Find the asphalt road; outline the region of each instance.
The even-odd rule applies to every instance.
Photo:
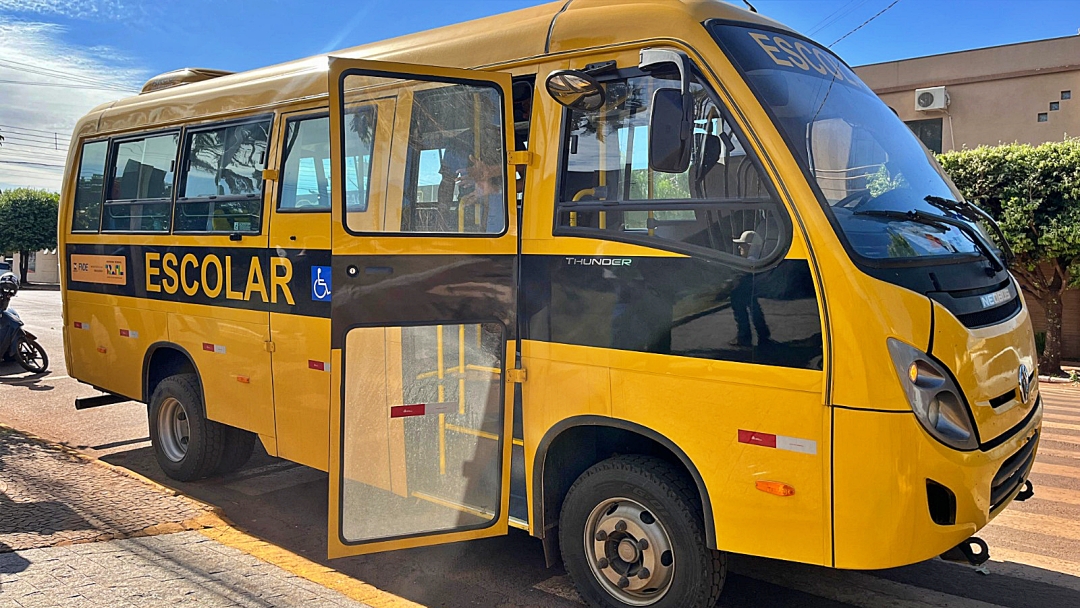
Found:
[[[68,377],[63,363],[59,292],[24,290],[12,303],[49,352],[53,366],[48,374],[34,378],[13,364],[0,365],[0,422],[79,448],[89,454],[140,473],[187,494],[222,508],[228,518],[250,533],[412,601],[431,606],[516,606],[567,607],[580,606],[562,569],[545,569],[540,542],[517,530],[501,538],[326,561],[327,474],[258,453],[247,466],[229,477],[184,484],[167,479],[158,469],[148,444],[145,406],[129,403],[75,412],[73,398],[96,393]],[[1015,503],[980,534],[992,547],[988,576],[962,565],[933,560],[903,568],[872,572],[848,572],[733,555],[731,572],[719,606],[894,607],[958,606],[963,608],[1080,606],[1080,443],[1080,388],[1043,385],[1046,413],[1042,443],[1033,475],[1037,497],[1024,503]]]

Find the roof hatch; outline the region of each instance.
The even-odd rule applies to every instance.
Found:
[[[228,71],[197,68],[183,68],[161,74],[152,78],[145,83],[140,92],[142,94],[153,92],[181,85],[208,80],[233,73]]]

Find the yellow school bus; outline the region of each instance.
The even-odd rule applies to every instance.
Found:
[[[842,568],[869,569],[907,565],[952,550],[976,562],[986,556],[974,534],[1014,499],[1026,498],[1042,418],[1030,318],[992,224],[967,203],[908,129],[834,53],[776,22],[721,2],[568,0],[240,74],[188,69],[153,78],[141,94],[93,109],[74,130],[60,210],[66,357],[70,375],[105,392],[79,408],[132,399],[147,403],[154,453],[168,476],[189,481],[241,467],[258,439],[269,454],[329,472],[329,555],[334,557],[499,535],[516,526],[540,538],[549,561],[561,558],[584,598],[594,606],[712,606],[721,590],[729,552]]]

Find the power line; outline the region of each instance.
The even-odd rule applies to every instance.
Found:
[[[17,130],[37,132],[42,133],[63,135],[63,133],[48,130],[44,130],[32,128],[9,125],[0,124],[0,128],[14,129]]]
[[[70,73],[42,66],[28,64],[7,59],[0,60],[0,65],[12,70],[30,73],[55,78],[60,78],[82,84],[98,84],[119,91],[132,93],[134,90],[126,88],[113,82],[77,74]]]
[[[11,133],[2,132],[5,142],[23,142],[41,145],[47,145],[59,150],[61,146],[68,147],[68,141],[66,137],[60,138],[59,136],[39,139],[34,137],[27,137],[19,133]]]
[[[57,168],[63,169],[64,165],[44,163],[34,161],[30,161],[10,160],[0,159],[0,163],[12,164],[16,165],[25,166],[23,165]]]
[[[44,82],[23,81],[17,80],[4,80],[0,79],[0,84],[55,87],[73,89],[96,90],[104,90],[119,91],[120,89],[113,87],[108,87],[88,84],[84,85],[68,84]]]
[[[66,150],[58,150],[50,147],[21,143],[11,143],[10,146],[14,146],[20,148],[29,148],[42,151],[55,153],[66,158],[67,152]],[[1,150],[9,148],[8,142],[4,142],[0,149]],[[21,150],[11,150],[16,152]]]
[[[830,26],[859,8],[869,0],[850,0],[848,2],[826,17],[819,22],[814,27],[807,31],[807,36],[812,36],[818,32]]]
[[[832,43],[828,45],[827,49],[832,47],[868,24],[886,12],[898,3],[901,0],[893,0],[890,4],[876,14]]]

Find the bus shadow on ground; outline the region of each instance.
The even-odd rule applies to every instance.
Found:
[[[566,577],[561,567],[546,569],[540,541],[517,529],[502,537],[332,560],[327,559],[328,476],[323,472],[272,457],[260,448],[245,467],[230,476],[187,483],[172,481],[158,468],[151,447],[110,454],[101,459],[134,471],[182,493],[221,508],[230,521],[248,533],[386,591],[421,604],[442,606],[523,605],[542,607],[581,606],[578,602],[540,590],[546,582]],[[990,562],[991,576],[985,576],[963,566],[936,560],[884,571],[852,572],[745,556],[732,556],[730,575],[718,606],[736,608],[766,605],[824,608],[864,605],[887,605],[902,599],[917,605],[946,605],[966,599],[1013,608],[1043,608],[1047,606],[1080,606],[1080,577],[1019,564],[1008,564],[1008,574],[994,574],[995,562]]]

